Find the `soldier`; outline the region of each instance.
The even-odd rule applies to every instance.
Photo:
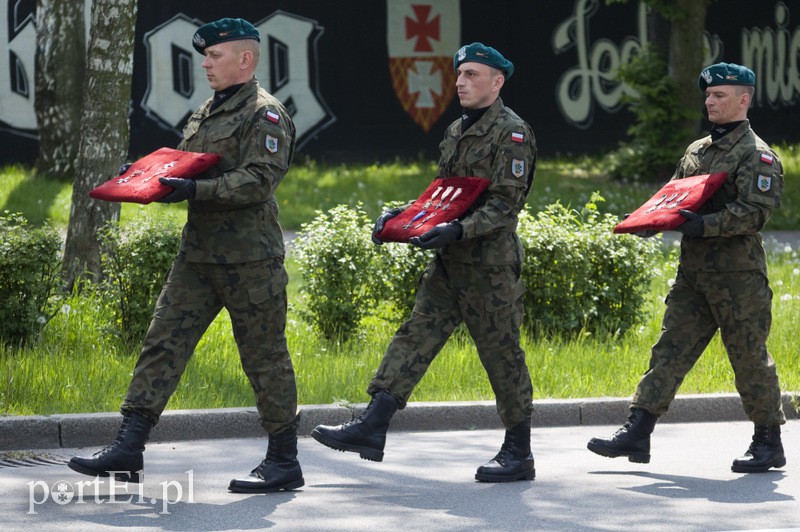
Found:
[[[504,105],[498,94],[515,66],[494,49],[478,42],[460,48],[454,56],[457,95],[463,108],[463,116],[450,125],[441,144],[438,177],[475,176],[491,180],[488,188],[460,221],[440,224],[410,242],[419,247],[437,251],[422,277],[412,315],[395,334],[367,391],[373,399],[357,421],[338,426],[317,426],[311,437],[336,450],[358,452],[363,459],[381,462],[389,422],[396,410],[404,408],[413,390],[458,324],[464,321],[473,339],[495,394],[498,412],[507,431],[500,452],[488,463],[478,468],[476,480],[491,482],[534,480],[534,460],[529,446],[532,405],[531,381],[520,341],[524,288],[519,276],[524,253],[516,233],[519,211],[523,208],[533,180],[537,146],[530,126]],[[378,235],[387,221],[403,211],[396,209],[383,213],[376,222],[372,238],[379,245]]]
[[[630,462],[648,463],[650,459],[650,437],[659,416],[665,414],[682,381],[718,330],[735,374],[735,381],[746,415],[755,425],[752,442],[744,456],[734,459],[731,470],[735,472],[761,472],[784,466],[786,462],[780,436],[780,427],[785,421],[775,364],[766,347],[771,321],[772,292],[768,283],[766,257],[760,232],[775,208],[779,207],[783,185],[782,164],[774,151],[751,130],[747,114],[754,91],[755,75],[750,69],[736,64],[719,63],[704,69],[697,82],[705,95],[705,104],[712,127],[711,134],[690,144],[671,179],[718,172],[728,173],[727,181],[698,212],[679,211],[687,220],[676,229],[682,233],[680,262],[676,279],[667,297],[661,336],[652,349],[649,367],[641,379],[632,400],[628,420],[609,440],[594,438],[587,445],[591,451],[606,457],[627,456]]]
[[[246,20],[226,18],[201,26],[193,36],[193,47],[206,57],[202,64],[214,94],[188,119],[178,150],[221,154],[221,161],[199,179],[160,178],[162,183],[174,188],[161,202],[170,203],[188,200],[188,217],[182,233],[181,246],[160,296],[122,408],[123,419],[116,441],[90,458],[72,458],[68,467],[86,475],[107,476],[111,473],[123,480],[139,481],[145,442],[176,387],[201,336],[223,307],[229,312],[244,371],[254,390],[261,424],[270,436],[266,458],[245,478],[230,481],[230,492],[266,492],[299,488],[304,482],[297,458],[297,394],[294,370],[285,339],[287,273],[284,267],[284,245],[274,193],[289,168],[295,145],[295,126],[281,103],[260,86],[254,75],[259,56],[259,31]]]

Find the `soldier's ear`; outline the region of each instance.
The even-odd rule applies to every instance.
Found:
[[[254,58],[253,53],[249,50],[243,50],[240,60],[240,66],[244,69],[248,68],[253,64]]]
[[[501,89],[505,82],[505,76],[501,73],[493,77],[492,86],[493,90],[499,91]]]

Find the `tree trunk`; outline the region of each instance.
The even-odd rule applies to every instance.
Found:
[[[687,14],[671,24],[669,63],[669,74],[675,81],[679,100],[678,105],[686,109],[702,110],[702,96],[696,83],[700,72],[703,67],[703,52],[706,15],[712,0],[674,0],[677,7]],[[700,130],[701,116],[698,112],[698,118],[686,120],[683,126],[696,137]]]
[[[82,276],[87,275],[98,281],[101,277],[100,254],[96,231],[113,218],[119,218],[119,204],[95,200],[87,196],[91,189],[116,175],[118,167],[127,157],[129,142],[129,112],[130,103],[137,0],[94,0],[91,12],[91,38],[87,58],[87,67],[83,91],[85,95],[82,114],[80,147],[73,187],[72,202],[64,258],[65,281],[70,289]]]
[[[75,166],[79,147],[82,98],[83,92],[83,77],[77,74],[85,71],[86,53],[84,18],[84,0],[37,0],[36,13],[35,97],[34,102],[39,134],[39,152],[34,168],[35,174],[64,181],[72,181],[75,176]]]

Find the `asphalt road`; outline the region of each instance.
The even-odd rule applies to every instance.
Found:
[[[800,530],[800,475],[792,473],[800,448],[800,420],[792,419],[784,426],[783,438],[789,464],[783,469],[761,474],[733,474],[729,464],[748,447],[753,425],[745,421],[658,424],[652,443],[652,463],[638,464],[595,456],[584,447],[592,436],[609,436],[617,426],[571,426],[534,428],[532,441],[536,463],[536,481],[501,484],[477,483],[473,478],[476,467],[491,459],[504,437],[502,430],[390,431],[383,463],[361,461],[356,454],[332,451],[306,436],[299,440],[299,456],[307,485],[296,491],[262,495],[233,494],[226,491],[230,479],[245,474],[263,458],[266,444],[263,438],[197,440],[150,443],[145,454],[145,479],[140,492],[135,485],[96,483],[62,465],[0,466],[0,529],[7,530],[241,530],[481,530]],[[59,448],[33,453],[66,459],[75,454],[88,454],[96,449]]]

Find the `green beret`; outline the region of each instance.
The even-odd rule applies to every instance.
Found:
[[[747,67],[731,63],[719,63],[707,67],[701,73],[698,79],[698,85],[701,91],[705,91],[708,86],[728,85],[738,85],[755,86],[755,75],[753,71]]]
[[[198,28],[193,37],[192,42],[193,46],[199,53],[203,54],[206,48],[222,42],[247,39],[253,39],[260,42],[260,38],[258,30],[249,22],[240,18],[224,18],[214,22],[208,23]]]
[[[469,62],[475,62],[482,63],[502,71],[506,78],[510,78],[514,71],[514,66],[512,62],[508,60],[498,51],[479,42],[476,42],[469,45],[463,46],[454,54],[453,62],[455,71],[462,63]]]

